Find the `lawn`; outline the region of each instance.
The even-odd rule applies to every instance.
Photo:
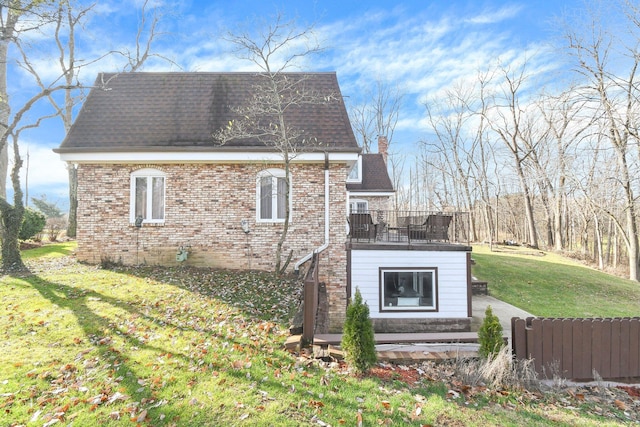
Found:
[[[554,254],[522,248],[498,246],[498,251],[490,252],[487,246],[474,246],[472,256],[476,262],[472,269],[473,275],[488,282],[490,295],[523,309],[537,316],[550,317],[631,317],[640,315],[640,284],[635,282],[606,274]]]
[[[294,279],[283,280],[264,273],[243,273],[185,268],[104,268],[80,264],[66,254],[70,247],[60,244],[32,256],[24,252],[30,274],[0,276],[0,426],[103,425],[193,426],[406,425],[516,426],[523,425],[623,425],[628,418],[623,409],[599,403],[580,410],[588,403],[574,393],[550,394],[463,384],[453,376],[452,366],[427,364],[401,367],[381,366],[382,375],[353,376],[342,364],[318,360],[285,351],[283,345],[288,334],[287,329],[299,297],[300,288]],[[401,381],[408,372],[414,375],[412,382]]]

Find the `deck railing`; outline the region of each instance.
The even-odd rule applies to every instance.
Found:
[[[421,244],[435,242],[462,243],[469,243],[469,230],[468,213],[462,212],[414,211],[392,210],[353,211],[348,215],[349,239],[353,242],[383,243],[387,242],[413,244]]]

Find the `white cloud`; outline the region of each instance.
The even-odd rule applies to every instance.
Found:
[[[508,65],[521,63],[527,58],[531,61],[529,70],[535,73],[544,73],[557,67],[556,60],[538,45],[519,45],[501,24],[518,17],[523,11],[522,6],[506,6],[496,9],[465,9],[445,12],[432,5],[417,14],[401,7],[374,11],[337,20],[324,20],[315,28],[318,37],[328,49],[321,55],[301,64],[307,70],[337,70],[343,94],[354,104],[362,102],[361,95],[370,91],[378,79],[405,92],[404,106],[400,113],[397,129],[413,136],[426,133],[424,102],[429,98],[441,96],[454,82],[475,81],[477,74],[501,59]],[[164,35],[154,46],[154,52],[174,60],[184,71],[256,71],[255,65],[237,58],[226,41],[221,38],[225,28],[233,28],[234,23],[222,6],[213,5],[196,13],[192,8],[186,15],[181,15],[188,6],[183,4],[175,16],[168,16],[162,23]],[[133,51],[137,23],[133,3],[139,5],[141,0],[119,0],[113,7],[99,3],[79,45],[78,58],[89,60],[109,50],[120,50],[124,46]],[[67,185],[66,167],[48,147],[32,144],[30,152],[32,167],[29,174],[29,185]],[[90,84],[99,71],[114,71],[122,68],[122,58],[113,56],[82,71],[83,83]],[[42,48],[42,57],[35,64],[46,80],[57,78],[55,51]],[[152,60],[144,71],[166,71],[178,68],[161,60]],[[38,39],[36,43],[46,43],[45,39]],[[51,140],[52,147],[60,142]],[[98,26],[98,21],[109,24]]]
[[[515,17],[522,11],[523,7],[520,5],[510,5],[497,10],[491,11],[485,11],[475,16],[466,19],[466,23],[467,22],[474,24],[493,24],[501,22]]]
[[[368,92],[378,79],[402,88],[407,96],[404,109],[401,113],[398,129],[425,131],[423,111],[426,99],[441,94],[455,82],[475,79],[479,71],[498,64],[499,59],[505,61],[504,65],[523,63],[527,59],[531,64],[530,71],[542,73],[557,67],[537,44],[517,46],[512,36],[496,23],[513,18],[523,9],[518,5],[493,11],[467,12],[459,15],[445,14],[432,15],[427,13],[410,15],[403,11],[396,10],[390,14],[377,13],[346,21],[339,21],[323,26],[321,30],[333,46],[332,56],[324,59],[324,64],[330,64],[338,71],[344,95],[349,96],[354,104],[361,101],[357,99],[359,94]],[[478,24],[484,24],[481,30]]]
[[[45,188],[66,187],[68,184],[68,175],[65,163],[60,160],[59,155],[53,152],[51,148],[45,147],[38,145],[25,143],[21,144],[20,152],[23,162],[20,177],[23,190],[28,183],[29,188],[36,187]],[[12,150],[9,151],[10,167],[13,167],[13,157]],[[12,186],[9,181],[7,187]]]

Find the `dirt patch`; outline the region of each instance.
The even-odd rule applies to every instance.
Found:
[[[38,248],[44,245],[43,244],[42,242],[27,241],[23,241],[25,242],[20,242],[20,250],[26,250]]]
[[[368,374],[369,376],[378,378],[383,381],[400,381],[411,386],[416,384],[422,375],[413,367],[388,365],[384,365],[379,365],[371,369]]]
[[[640,398],[640,388],[636,387],[628,386],[618,386],[619,389],[626,391],[629,396],[636,399]]]

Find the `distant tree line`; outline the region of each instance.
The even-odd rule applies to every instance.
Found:
[[[470,212],[470,240],[493,242],[511,240],[537,248],[542,247],[559,251],[576,251],[596,261],[601,269],[626,265],[630,279],[640,280],[639,209],[637,199],[640,194],[640,89],[636,75],[640,61],[640,9],[632,2],[605,4],[606,14],[593,8],[558,25],[562,32],[562,45],[568,65],[566,73],[543,90],[535,83],[540,75],[532,58],[519,64],[497,64],[479,73],[474,81],[459,82],[443,94],[424,102],[432,136],[419,143],[417,159],[412,163],[409,184],[398,187],[397,207],[430,210],[454,209]]]

